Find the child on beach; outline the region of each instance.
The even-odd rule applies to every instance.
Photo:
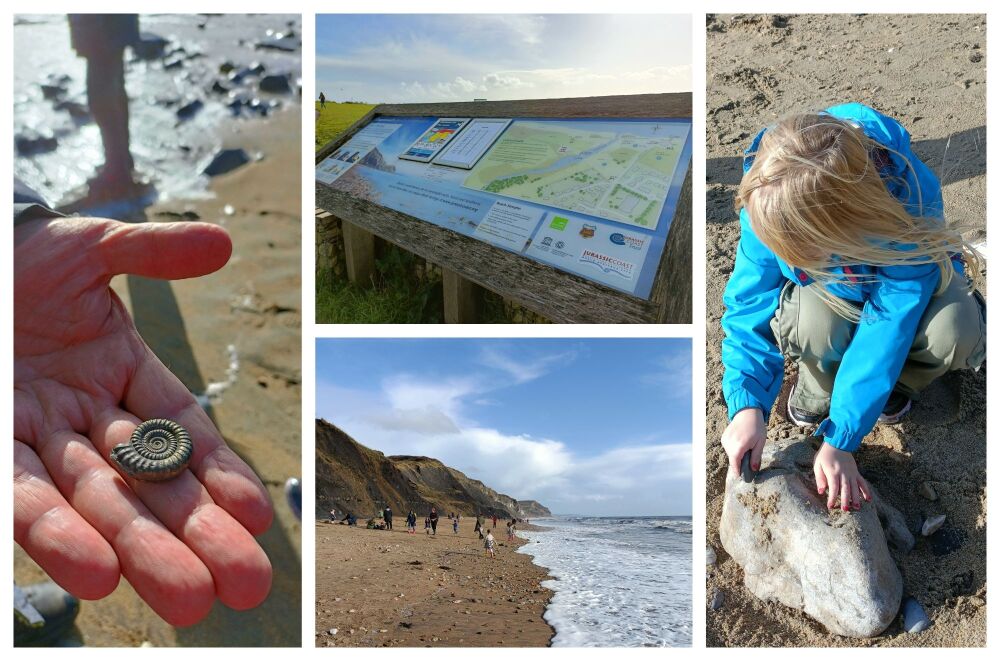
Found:
[[[486,534],[484,546],[488,557],[495,560],[495,540],[493,536],[492,531],[491,531]]]
[[[457,517],[452,520],[453,522],[453,530],[454,534],[458,534],[458,528],[459,526]]]
[[[427,535],[429,535],[431,526],[429,517],[428,515],[425,519],[424,527],[426,536]]]
[[[406,519],[407,527],[407,534],[415,534],[416,516],[415,512],[411,510],[408,514]]]
[[[821,112],[791,116],[760,132],[745,153],[744,172],[736,200],[742,230],[735,265],[724,294],[723,391],[731,420],[721,439],[734,475],[739,475],[743,457],[749,452],[751,469],[759,470],[767,419],[781,387],[785,355],[798,363],[798,377],[787,400],[787,418],[800,427],[812,427],[823,442],[813,461],[818,494],[827,494],[827,506],[859,511],[862,499],[871,500],[868,484],[859,473],[853,454],[876,423],[898,424],[923,389],[947,371],[980,367],[985,357],[985,303],[976,289],[981,281],[980,259],[954,226],[946,224],[939,180],[910,149],[910,136],[898,122],[864,105],[850,102]]]

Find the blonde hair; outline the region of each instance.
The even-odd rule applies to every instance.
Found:
[[[925,216],[921,190],[911,191],[903,178],[898,178],[910,194],[916,193],[917,214],[913,214],[889,191],[870,155],[880,148],[901,158],[911,170],[912,166],[903,155],[868,138],[860,128],[827,114],[809,113],[787,117],[763,134],[752,165],[743,177],[736,196],[736,209],[746,208],[754,234],[782,260],[808,274],[818,283],[817,292],[837,314],[855,322],[860,319],[859,307],[829,292],[828,285],[864,283],[865,277],[835,273],[835,266],[868,265],[878,267],[935,263],[942,272],[937,292],[945,290],[956,271],[951,258],[956,253],[964,255],[970,288],[981,284],[981,259],[956,226],[934,216]]]

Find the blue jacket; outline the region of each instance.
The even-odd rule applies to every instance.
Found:
[[[835,378],[829,414],[815,432],[839,450],[855,451],[873,427],[898,378],[912,344],[919,321],[941,278],[935,263],[881,267],[853,265],[835,269],[841,274],[869,276],[852,285],[838,283],[828,286],[831,293],[862,306],[861,318]],[[722,345],[723,389],[730,419],[743,408],[758,407],[768,416],[781,387],[784,361],[769,325],[778,307],[781,290],[789,279],[801,287],[814,282],[804,273],[783,262],[754,235],[746,209],[740,212],[741,235],[734,267],[724,294],[725,313],[721,322],[726,335]],[[852,103],[829,108],[826,113],[860,126],[868,137],[908,159],[910,167],[891,150],[876,160],[888,188],[911,214],[944,218],[939,179],[911,151],[909,134],[898,122],[862,104]],[[765,129],[756,136],[746,153],[744,172],[748,171]]]

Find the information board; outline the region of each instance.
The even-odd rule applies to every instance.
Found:
[[[333,154],[365,152],[334,180],[325,175],[328,158],[317,166],[317,181],[350,194],[648,300],[691,155],[691,121],[687,119],[513,119],[472,168],[415,162],[400,157],[441,120],[434,117],[378,117]],[[385,135],[373,149],[359,149],[351,144],[360,139],[362,148],[371,140],[373,126],[376,135]],[[464,131],[459,131],[451,140],[460,141]]]

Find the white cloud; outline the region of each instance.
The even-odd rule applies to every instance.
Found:
[[[574,349],[551,354],[536,354],[527,356],[515,357],[511,350],[502,350],[495,345],[488,345],[480,352],[478,360],[480,364],[506,373],[514,379],[515,383],[519,384],[534,380],[552,371],[555,367],[571,363],[577,358],[577,353]]]
[[[608,450],[583,458],[562,440],[508,432],[476,423],[464,414],[465,403],[482,403],[487,381],[468,378],[454,378],[431,381],[411,375],[399,375],[382,381],[382,391],[373,396],[339,394],[340,400],[351,405],[331,421],[343,427],[355,440],[388,454],[419,454],[434,457],[499,491],[519,499],[536,499],[559,513],[660,514],[690,511],[691,443],[668,444],[658,441],[616,447],[610,438]],[[484,352],[483,361],[517,379],[537,378],[541,373],[539,363],[549,368],[576,355],[572,351],[523,362],[511,361],[504,353]]]

